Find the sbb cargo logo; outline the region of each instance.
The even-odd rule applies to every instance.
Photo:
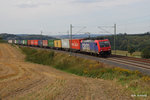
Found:
[[[72,46],[79,46],[78,43],[72,43]]]

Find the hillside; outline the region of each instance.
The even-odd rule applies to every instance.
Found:
[[[55,39],[55,37],[47,36],[46,35],[42,35],[42,38],[41,35],[32,35],[24,34],[20,34],[16,35],[18,34],[13,34],[1,33],[0,36],[1,37],[5,40],[24,40],[37,39],[44,39],[42,40],[49,39]]]

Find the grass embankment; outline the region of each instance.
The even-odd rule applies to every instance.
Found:
[[[0,43],[7,43],[7,41],[0,39]]]
[[[131,54],[127,52],[129,51],[116,50],[116,56],[117,55],[119,55],[131,57],[141,58],[141,52],[134,52],[131,56]],[[115,54],[115,51],[113,50],[112,49],[112,54]]]
[[[114,80],[120,83],[124,86],[125,86],[127,90],[129,90],[134,94],[150,94],[150,77],[142,75],[140,72],[136,71],[130,71],[126,69],[116,68],[112,68],[108,67],[102,63],[96,62],[98,61],[89,60],[77,57],[71,56],[70,56],[67,54],[58,53],[53,51],[41,50],[33,49],[25,47],[21,47],[22,51],[26,54],[26,61],[28,61],[36,63],[45,65],[49,65],[61,70],[75,74],[82,76],[84,76],[96,78],[100,78],[110,80]]]

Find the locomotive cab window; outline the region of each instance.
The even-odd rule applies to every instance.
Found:
[[[105,42],[99,42],[101,48],[102,47],[109,47],[109,42],[107,41],[103,41]]]

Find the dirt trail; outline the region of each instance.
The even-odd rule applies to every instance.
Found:
[[[28,100],[113,100],[111,99],[118,100],[123,100],[121,99],[127,100],[132,99],[123,89],[121,86],[117,86],[115,82],[98,79],[87,78],[74,75],[57,70],[51,67],[27,62],[24,62],[24,57],[25,57],[18,49],[7,44],[0,44],[0,98],[3,100],[8,100],[6,99],[13,100],[23,99]]]

